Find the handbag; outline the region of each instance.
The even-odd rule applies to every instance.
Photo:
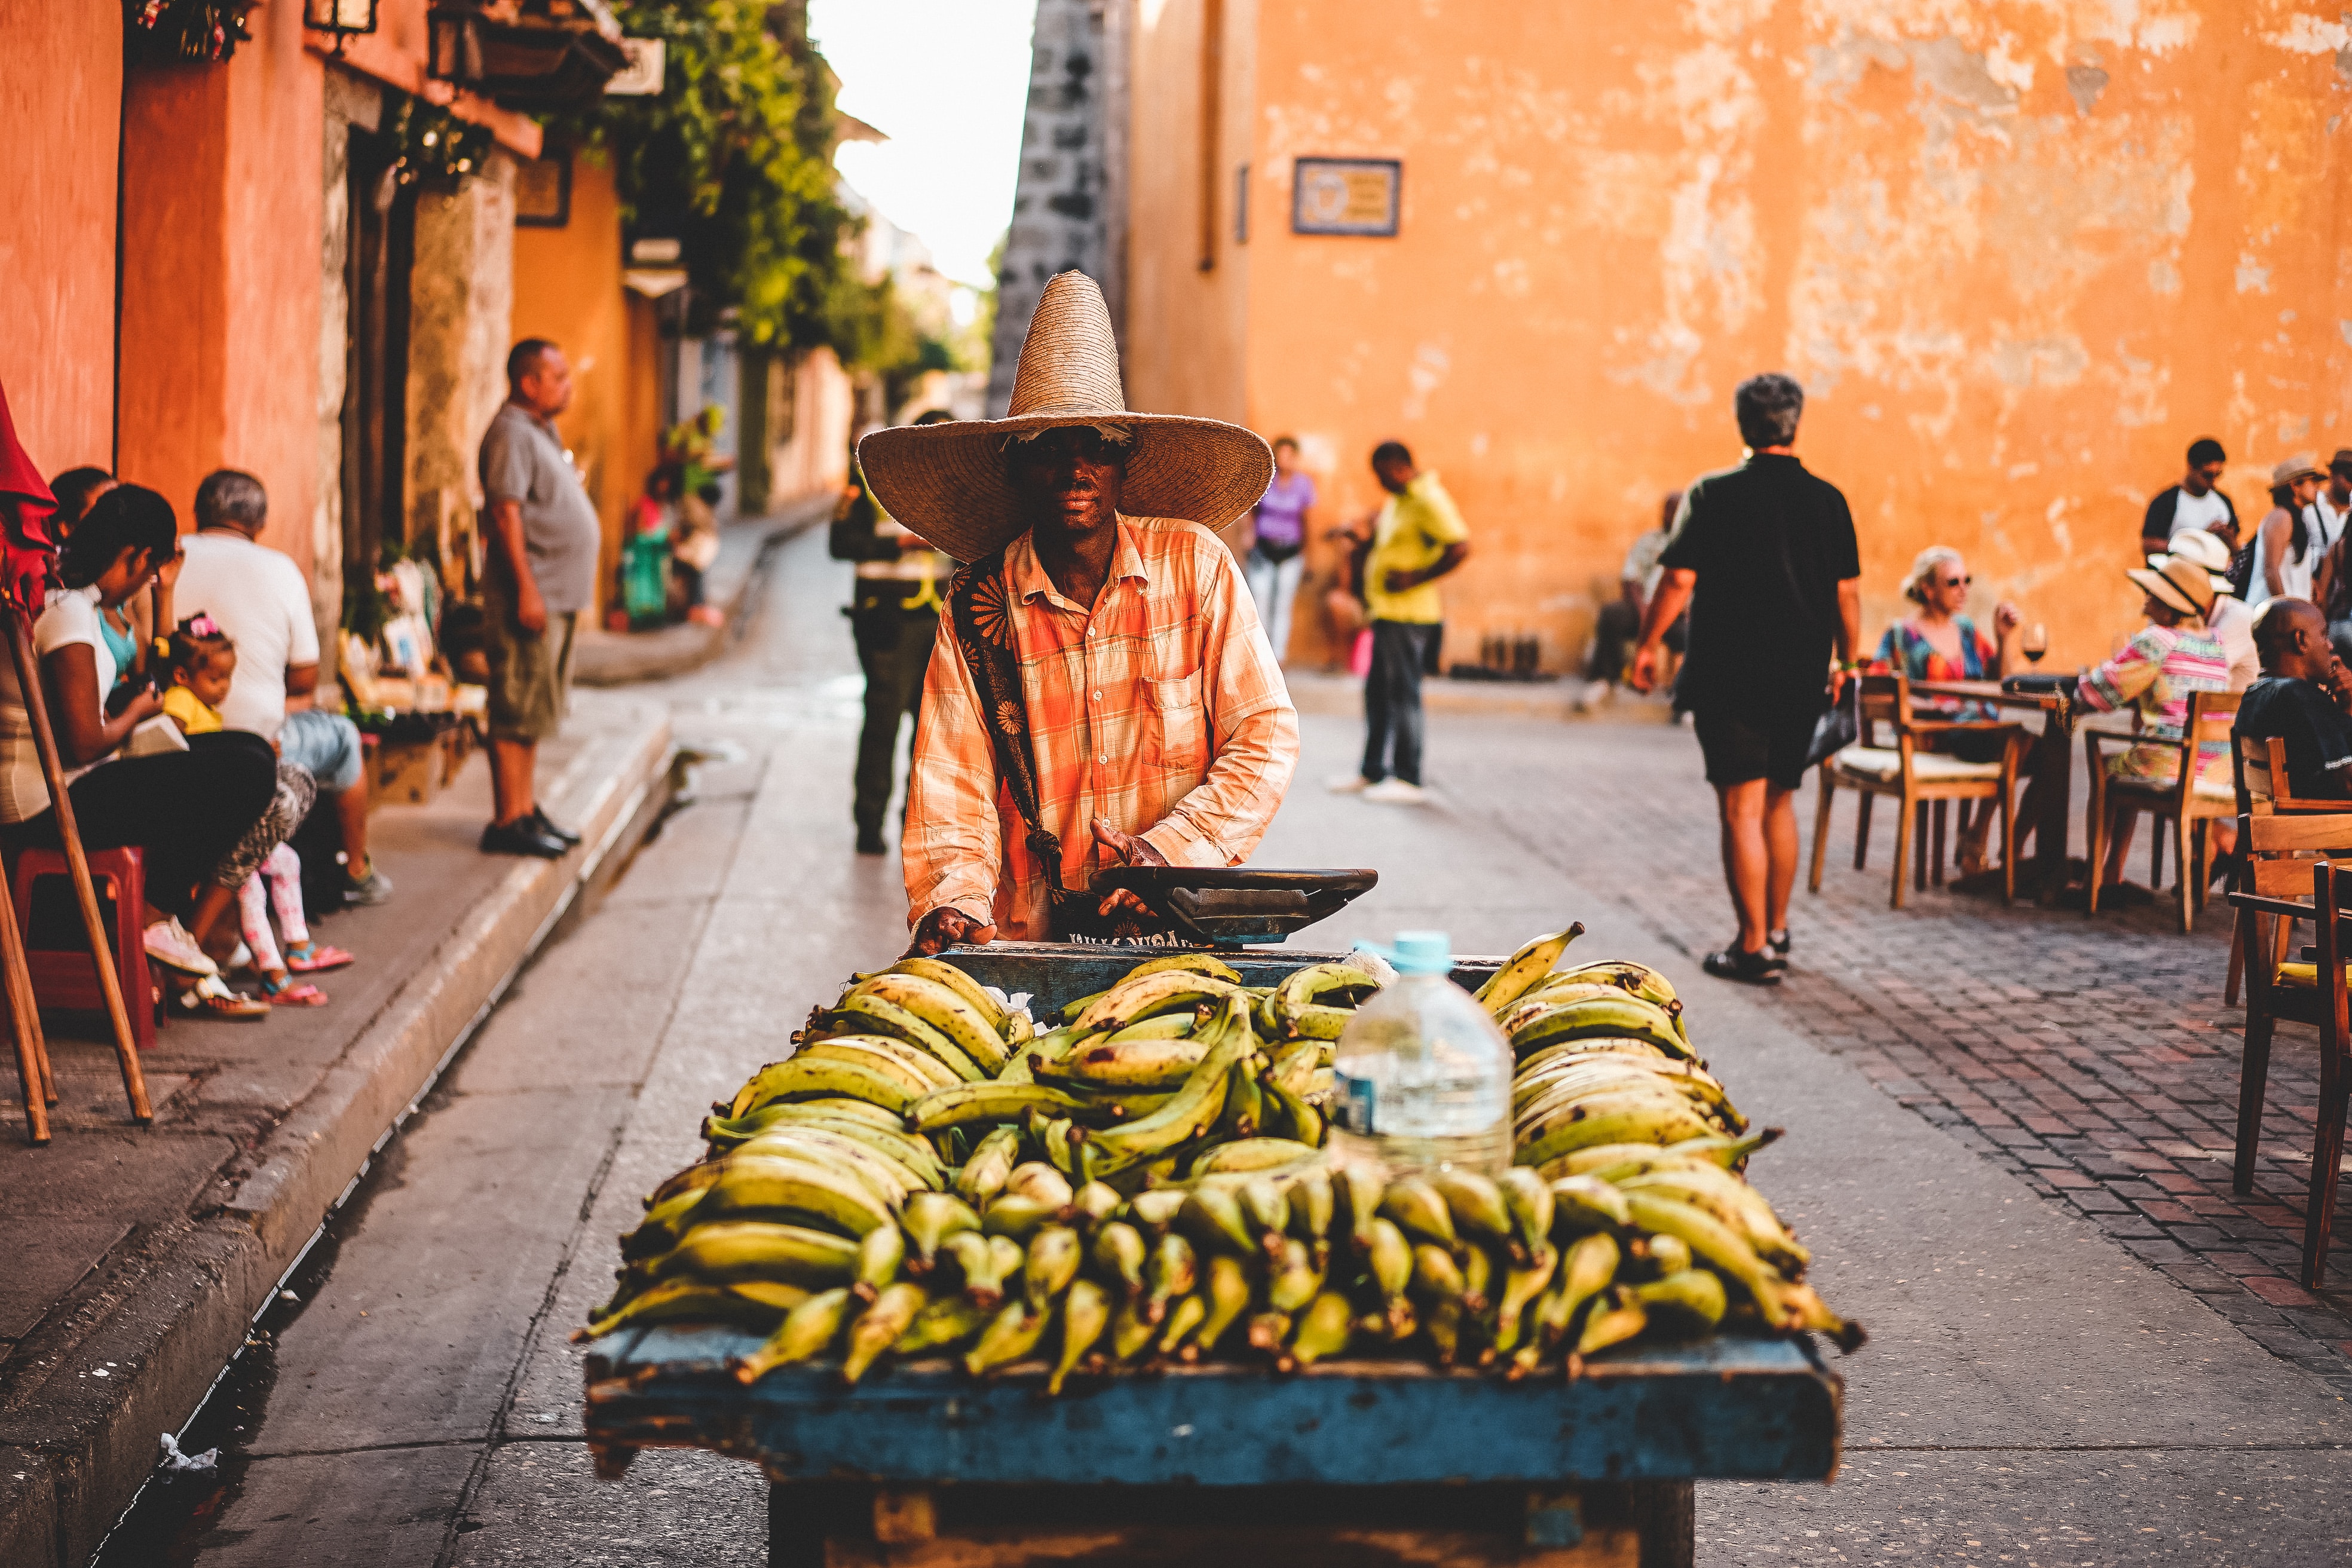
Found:
[[[1860,680],[1849,676],[1834,702],[1818,719],[1805,763],[1808,769],[1818,765],[1845,748],[1857,742],[1860,736],[1859,711]]]

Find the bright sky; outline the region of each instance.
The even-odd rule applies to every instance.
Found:
[[[887,144],[844,143],[836,165],[847,181],[898,226],[920,237],[945,274],[984,289],[991,280],[987,259],[1012,213],[1027,90],[1034,0],[814,0],[809,11],[812,36],[843,82],[837,106],[889,135]]]

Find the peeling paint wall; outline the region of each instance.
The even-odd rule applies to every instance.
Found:
[[[2352,107],[2352,35],[2337,12],[2270,0],[1695,0],[1652,6],[1498,6],[1470,0],[1259,0],[1227,43],[1228,68],[1249,79],[1245,142],[1223,155],[1251,165],[1251,242],[1237,252],[1244,353],[1210,385],[1169,367],[1202,362],[1200,315],[1129,309],[1130,384],[1167,388],[1178,405],[1300,434],[1332,513],[1372,505],[1369,449],[1393,436],[1444,475],[1474,529],[1474,559],[1449,586],[1449,658],[1475,658],[1483,633],[1540,630],[1552,668],[1580,654],[1593,606],[1664,491],[1740,456],[1728,406],[1733,384],[1758,369],[1790,370],[1811,395],[1800,449],[1850,496],[1862,535],[1868,638],[1899,612],[1895,584],[1919,548],[1948,542],[1969,554],[1979,616],[2006,595],[2052,628],[2054,668],[2105,656],[2138,601],[2123,578],[2147,498],[2178,478],[2191,437],[2216,435],[2233,458],[2226,486],[2250,521],[2266,509],[2267,466],[2288,454],[2352,445],[2352,268],[2343,258],[2345,112]],[[1136,300],[1194,251],[1195,141],[1180,129],[1198,83],[1181,69],[1200,0],[1137,4],[1129,274]],[[1291,160],[1305,154],[1402,158],[1402,232],[1394,239],[1297,237],[1287,231]],[[1319,628],[1304,614],[1296,654],[1316,657]]]

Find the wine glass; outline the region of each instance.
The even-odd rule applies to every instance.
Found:
[[[2024,632],[2020,649],[2029,663],[2038,665],[2048,651],[2049,641],[2045,624],[2034,623]]]

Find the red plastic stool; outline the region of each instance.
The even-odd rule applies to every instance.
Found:
[[[86,851],[92,879],[103,899],[110,882],[115,913],[113,923],[116,968],[137,1047],[143,1051],[154,1047],[157,1009],[155,990],[143,946],[141,916],[144,908],[143,858],[139,847]],[[69,865],[62,850],[26,848],[17,855],[12,879],[13,905],[18,927],[27,943],[26,957],[37,1001],[43,1005],[104,1012],[107,1006],[95,963],[86,948],[33,948],[32,904],[34,885],[44,878],[70,879]]]

